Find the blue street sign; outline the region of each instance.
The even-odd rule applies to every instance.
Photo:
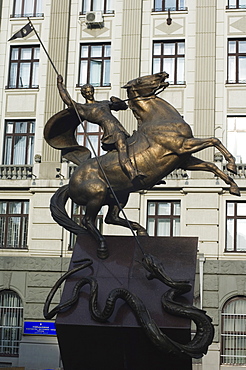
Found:
[[[23,334],[42,335],[56,335],[56,331],[55,324],[54,322],[40,321],[24,321],[24,325]]]

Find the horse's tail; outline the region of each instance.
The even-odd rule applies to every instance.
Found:
[[[50,201],[50,206],[51,214],[53,218],[58,224],[66,229],[71,232],[77,235],[87,233],[86,229],[80,226],[74,221],[70,218],[66,211],[65,206],[66,203],[69,197],[68,189],[69,189],[68,185],[64,185],[58,189],[52,197]]]

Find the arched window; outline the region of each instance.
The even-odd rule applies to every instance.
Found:
[[[19,343],[21,339],[22,334],[23,316],[23,307],[22,302],[18,294],[13,291],[9,290],[2,290],[0,293],[0,355],[9,356],[18,356],[19,350]]]
[[[227,301],[223,308],[222,313],[222,341],[221,362],[222,364],[239,365],[246,365],[246,325],[245,327],[246,319],[246,296],[240,296],[234,298]]]

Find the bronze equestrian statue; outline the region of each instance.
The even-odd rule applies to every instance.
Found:
[[[124,87],[127,91],[129,106],[138,122],[138,128],[130,138],[117,119],[111,114],[111,110],[127,109],[125,102],[115,97],[109,102],[98,102],[94,100],[94,89],[89,85],[84,86],[82,93],[86,100],[86,104],[76,104],[70,97],[62,83],[62,78],[58,75],[58,89],[68,108],[51,117],[45,126],[44,135],[47,142],[53,147],[62,151],[62,155],[78,165],[71,177],[69,183],[58,189],[51,199],[51,213],[56,222],[74,234],[91,233],[99,243],[97,254],[99,258],[107,258],[108,252],[104,237],[97,228],[95,224],[96,217],[102,206],[107,205],[109,209],[104,222],[126,227],[136,231],[138,235],[147,235],[147,230],[136,222],[119,217],[128,200],[130,193],[143,189],[150,189],[175,169],[210,171],[222,179],[229,187],[229,192],[234,195],[241,196],[238,187],[234,180],[218,168],[215,164],[197,158],[192,155],[203,149],[213,146],[222,153],[227,161],[227,169],[236,174],[236,167],[234,158],[217,138],[198,139],[193,136],[191,129],[174,107],[156,95],[168,86],[166,80],[169,74],[162,72],[156,74],[137,78],[128,82]],[[59,312],[70,307],[77,302],[80,291],[85,284],[90,286],[89,308],[93,319],[100,322],[107,321],[114,311],[117,299],[122,299],[129,305],[146,334],[159,350],[183,357],[201,358],[213,341],[214,331],[211,320],[203,310],[175,301],[178,297],[190,291],[192,285],[187,281],[175,281],[166,275],[163,264],[151,255],[143,252],[142,265],[149,274],[148,279],[157,279],[171,288],[162,297],[162,305],[164,310],[173,315],[189,318],[196,323],[197,329],[195,336],[189,343],[183,344],[175,342],[162,333],[140,299],[123,287],[112,290],[109,294],[104,309],[100,311],[97,305],[97,280],[92,276],[84,277],[76,283],[70,299],[49,310],[53,296],[64,280],[81,269],[91,266],[93,262],[89,258],[79,261],[82,265],[74,268],[61,277],[54,286],[47,298],[44,309],[44,316],[49,319]],[[90,150],[78,144],[75,137],[76,128],[81,123],[81,119],[86,119],[99,125],[104,129],[103,144],[114,145],[114,149],[108,145],[109,152],[99,157],[91,158]],[[82,222],[84,227],[76,224],[68,215],[64,208],[69,196],[76,204],[85,206],[85,214]],[[119,136],[123,139],[124,151],[123,158],[117,142]],[[125,163],[130,163],[131,168],[126,168]],[[114,128],[117,134],[113,136]],[[110,130],[106,127],[109,122]]]
[[[240,196],[238,187],[234,180],[222,171],[213,163],[204,161],[193,156],[193,154],[203,149],[213,146],[222,153],[227,161],[227,169],[233,173],[236,173],[235,159],[217,138],[210,138],[202,139],[194,138],[190,127],[175,108],[163,99],[157,96],[158,91],[162,90],[169,85],[165,81],[168,75],[165,71],[155,74],[137,78],[127,83],[124,87],[127,91],[129,106],[138,120],[139,126],[132,136],[127,139],[129,157],[139,173],[146,175],[133,182],[122,169],[117,150],[110,151],[97,158],[90,158],[90,151],[84,147],[80,147],[74,137],[75,129],[79,123],[73,108],[69,108],[55,115],[47,122],[44,133],[45,138],[50,145],[61,150],[64,155],[78,165],[70,179],[69,184],[58,189],[51,200],[51,210],[53,218],[64,228],[77,234],[86,232],[84,228],[76,224],[67,214],[65,210],[65,205],[69,197],[77,204],[85,206],[85,214],[82,225],[95,237],[99,244],[98,253],[99,258],[105,258],[109,255],[104,238],[95,225],[96,217],[102,206],[107,205],[109,210],[104,221],[109,224],[119,225],[136,230],[137,235],[147,235],[146,229],[136,222],[127,220],[119,216],[120,211],[124,208],[128,200],[130,193],[143,189],[150,189],[175,169],[210,171],[222,179],[229,187],[229,192],[234,195]],[[114,198],[108,184],[108,180],[118,200]]]

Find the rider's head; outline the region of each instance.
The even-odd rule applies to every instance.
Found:
[[[94,88],[93,86],[89,84],[86,84],[81,87],[81,93],[83,97],[87,100],[94,100]]]

